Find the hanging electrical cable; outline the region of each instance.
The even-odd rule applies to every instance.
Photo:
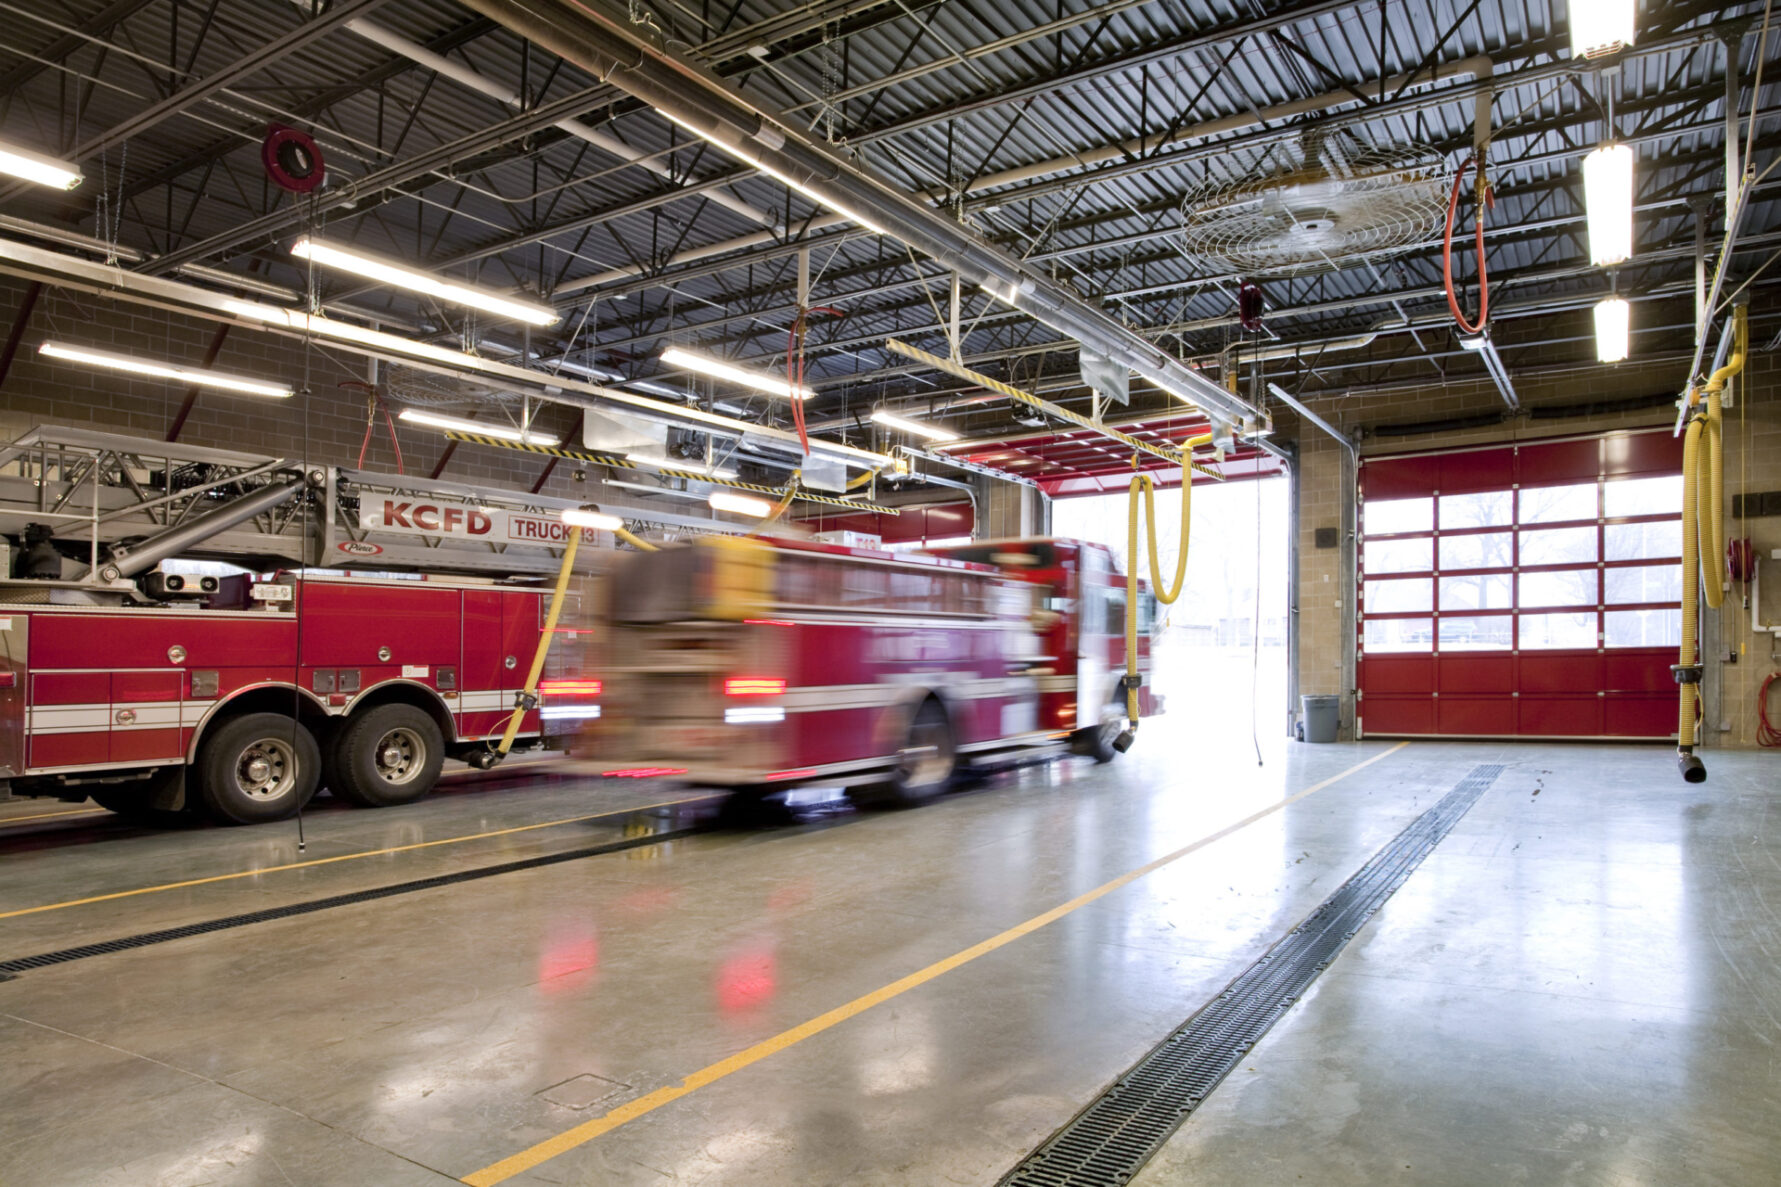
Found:
[[[1443,252],[1443,273],[1445,290],[1450,310],[1461,332],[1467,335],[1483,334],[1489,319],[1488,274],[1484,241],[1487,210],[1494,208],[1494,193],[1485,175],[1483,159],[1470,155],[1456,173],[1451,190],[1446,217]],[[1475,251],[1478,271],[1479,305],[1476,320],[1469,320],[1461,309],[1455,287],[1453,272],[1453,251],[1454,229],[1461,189],[1468,171],[1476,168],[1475,196]]]

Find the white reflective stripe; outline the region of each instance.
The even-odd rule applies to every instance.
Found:
[[[1025,677],[962,679],[957,674],[933,673],[907,675],[886,683],[802,687],[790,689],[780,697],[764,699],[791,712],[837,711],[886,706],[898,703],[906,698],[910,690],[930,686],[955,699],[968,700],[1022,695],[1031,686]]]
[[[102,730],[111,725],[111,708],[108,704],[58,705],[31,708],[27,727],[32,733]]]
[[[1073,676],[1055,676],[1038,677],[1038,688],[1043,692],[1074,691],[1077,685],[1077,678]]]
[[[780,697],[762,699],[792,712],[837,711],[885,706],[895,703],[902,696],[902,689],[894,685],[868,684],[815,686],[791,689]]]
[[[478,690],[461,692],[458,698],[458,709],[462,712],[472,712],[510,710],[514,706],[515,692],[499,690]]]

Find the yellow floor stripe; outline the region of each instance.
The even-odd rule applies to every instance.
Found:
[[[100,815],[109,814],[107,810],[102,808],[84,808],[20,816],[0,817],[0,827],[26,821],[84,815]]]
[[[217,875],[19,909],[0,913],[0,920],[55,910],[190,887],[371,857],[411,851],[521,833],[693,802],[708,800],[712,797],[705,795],[638,805],[621,809],[459,836]]]
[[[1387,757],[1409,744],[1406,740],[1288,798],[1276,802],[1228,826],[1139,867],[1005,931],[689,1075],[679,1083],[661,1088],[460,1179],[471,1187],[493,1187],[691,1093],[852,1018],[880,1004],[1003,947],[1118,890],[1147,875],[1322,790]]]

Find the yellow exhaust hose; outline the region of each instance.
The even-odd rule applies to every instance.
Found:
[[[756,536],[781,518],[797,495],[800,487],[801,471],[795,471],[792,476],[780,500],[767,515],[756,524],[746,535]]]
[[[534,654],[522,692],[516,695],[516,703],[495,753],[501,757],[509,753],[528,707],[536,702],[536,690],[559,617],[571,576],[583,530],[575,529],[570,532],[550,602],[543,630]]]
[[[1129,489],[1125,620],[1126,648],[1126,704],[1129,722],[1135,727],[1139,719],[1137,626],[1138,614],[1138,543],[1140,496],[1142,492],[1144,519],[1147,527],[1148,565],[1154,594],[1161,605],[1171,605],[1178,599],[1185,585],[1189,547],[1192,477],[1190,462],[1193,449],[1211,443],[1213,434],[1207,433],[1187,440],[1182,447],[1180,480],[1182,497],[1177,566],[1172,582],[1165,588],[1160,568],[1154,509],[1154,482],[1148,474],[1133,474]]]
[[[1748,327],[1745,307],[1734,309],[1734,352],[1725,365],[1715,371],[1698,394],[1699,407],[1687,424],[1683,450],[1683,496],[1682,625],[1678,670],[1694,673],[1698,679],[1678,683],[1678,750],[1688,756],[1696,740],[1695,721],[1698,709],[1699,616],[1696,598],[1703,598],[1710,609],[1722,607],[1727,574],[1723,535],[1723,479],[1722,396],[1727,383],[1742,371],[1748,354]],[[1697,403],[1697,393],[1690,393],[1690,404]]]
[[[613,529],[614,535],[622,541],[641,551],[651,552],[659,550],[658,546],[640,538],[621,526]]]

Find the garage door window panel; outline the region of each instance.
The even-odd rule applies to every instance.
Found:
[[[1524,572],[1519,577],[1518,605],[1523,608],[1567,607],[1592,609],[1600,604],[1597,568]]]
[[[1522,614],[1518,616],[1518,635],[1520,649],[1527,650],[1584,649],[1593,651],[1598,646],[1598,617],[1595,611],[1583,612]]]
[[[1658,565],[1612,566],[1604,570],[1605,603],[1609,605],[1650,604],[1666,607],[1679,606],[1682,582],[1679,567],[1673,564]]]
[[[1363,505],[1364,528],[1368,536],[1423,532],[1430,532],[1433,528],[1434,498],[1420,498],[1368,501]]]
[[[1609,561],[1666,560],[1679,565],[1682,545],[1680,520],[1676,517],[1663,520],[1606,524],[1604,528],[1604,560]]]
[[[1383,653],[1426,653],[1433,650],[1434,620],[1428,617],[1379,618],[1368,616],[1362,625],[1361,638],[1363,649],[1370,654]]]
[[[1368,615],[1392,613],[1425,613],[1434,610],[1432,579],[1425,577],[1370,579],[1363,585],[1364,610]]]
[[[1440,496],[1438,503],[1440,527],[1443,532],[1472,528],[1507,527],[1513,523],[1514,495],[1509,489]]]
[[[1513,641],[1511,616],[1505,614],[1489,616],[1442,616],[1439,620],[1439,650],[1443,652],[1458,651],[1507,651],[1512,647]]]
[[[1441,571],[1447,573],[1459,571],[1496,569],[1505,571],[1514,564],[1514,536],[1510,531],[1498,532],[1467,532],[1460,534],[1440,534],[1438,551]]]
[[[1518,523],[1522,525],[1594,522],[1599,516],[1599,484],[1592,482],[1559,486],[1525,487],[1517,493]]]
[[[1494,573],[1472,573],[1456,575],[1443,574],[1439,579],[1439,609],[1443,614],[1473,610],[1508,609],[1512,607],[1512,575],[1506,571]]]
[[[1425,536],[1418,538],[1379,540],[1367,539],[1363,550],[1362,567],[1368,577],[1394,573],[1430,573],[1434,567],[1434,539]]]

